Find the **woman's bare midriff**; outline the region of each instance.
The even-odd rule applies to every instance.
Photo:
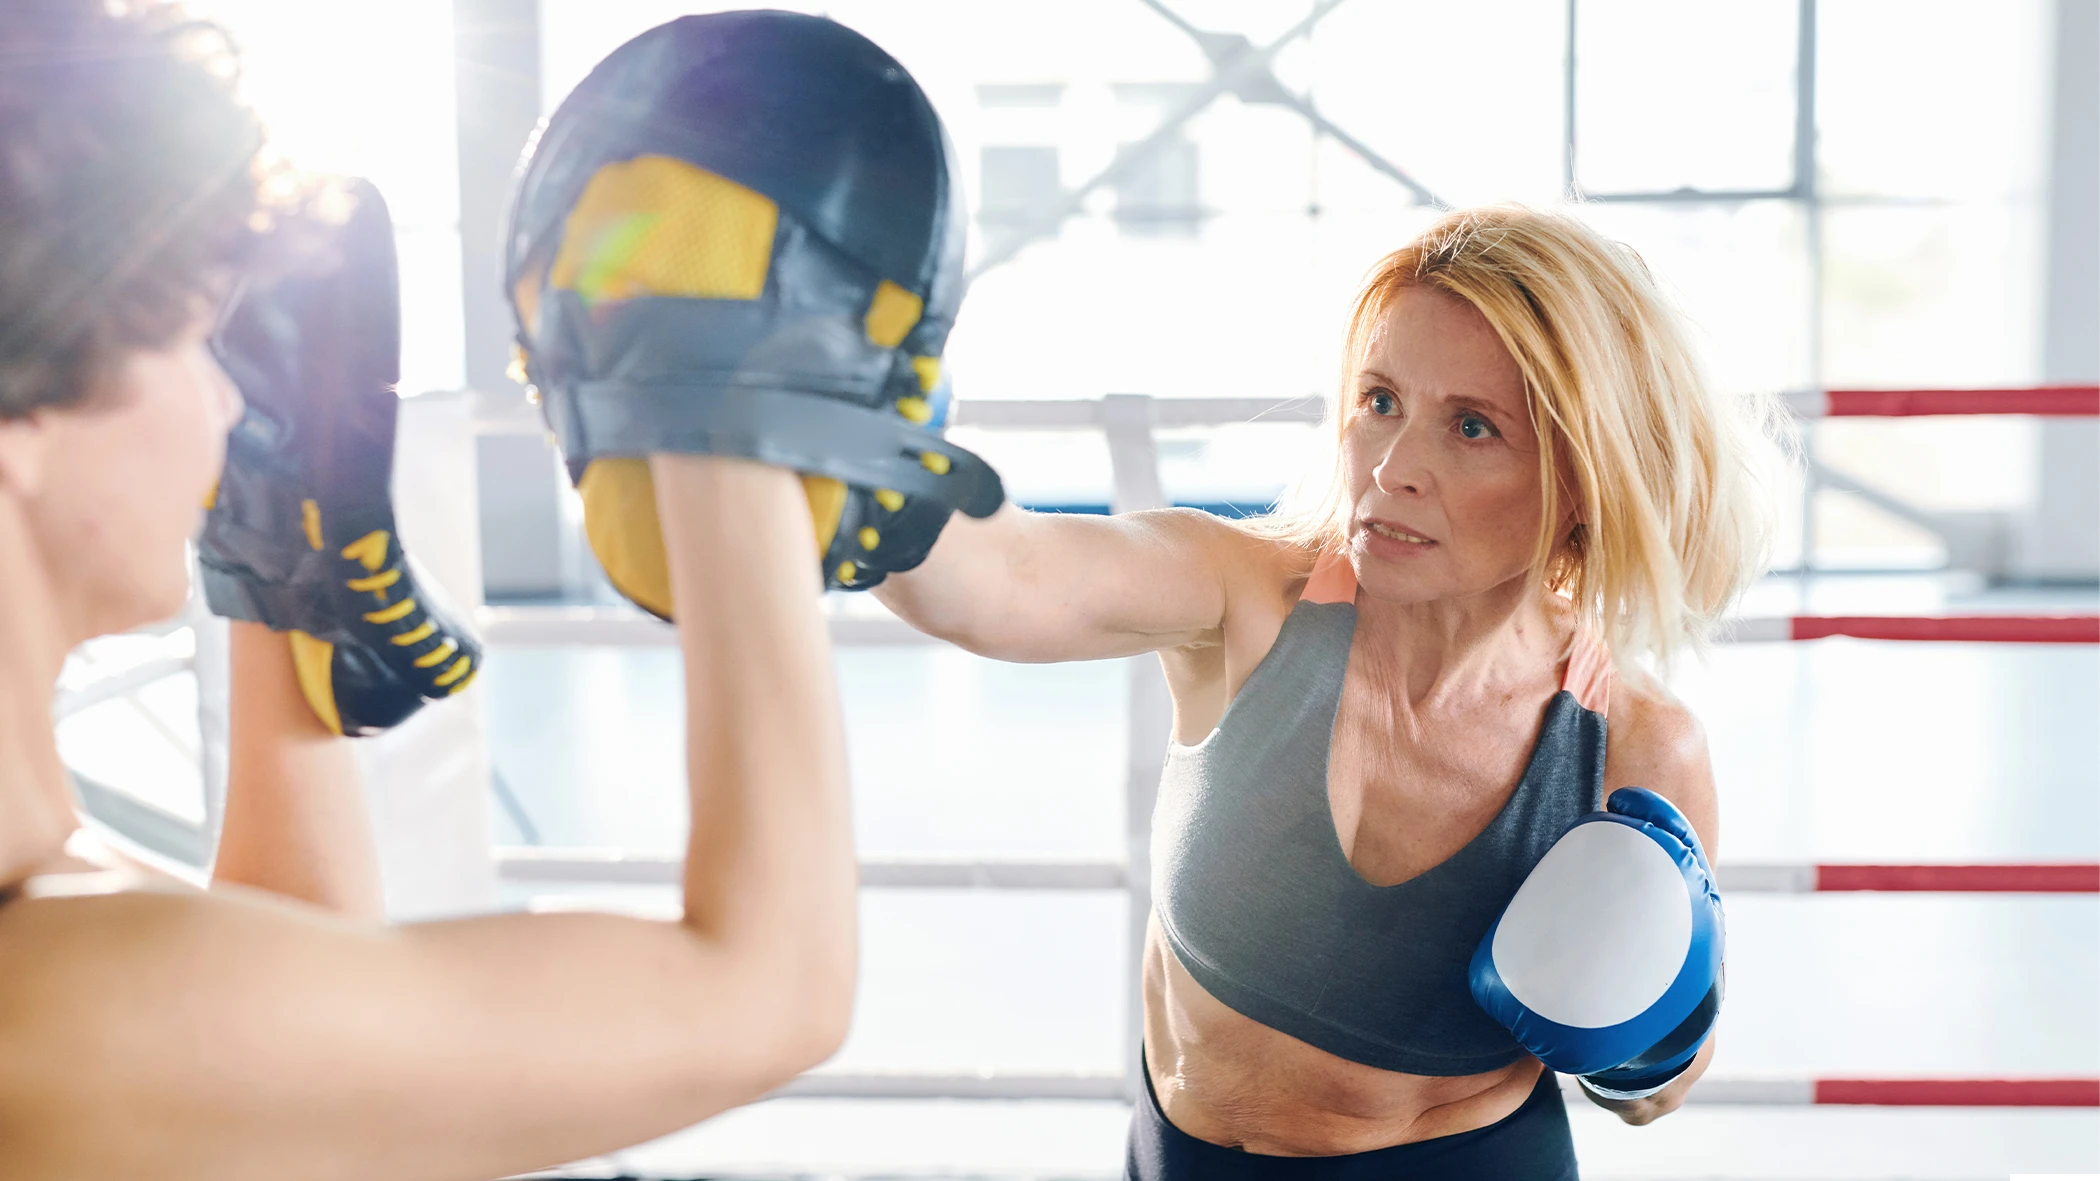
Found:
[[[1541,1066],[1530,1056],[1492,1072],[1458,1077],[1434,1077],[1396,1073],[1343,1059],[1243,1016],[1212,997],[1182,968],[1162,938],[1155,918],[1147,938],[1144,967],[1145,1049],[1153,1086],[1167,1120],[1183,1132],[1210,1143],[1276,1156],[1325,1156],[1351,1154],[1463,1132],[1492,1124],[1515,1111],[1535,1087]]]
[[[1535,1088],[1542,1066],[1528,1055],[1501,1069],[1467,1076],[1422,1076],[1389,1071],[1338,1057],[1232,1010],[1201,987],[1167,948],[1155,916],[1148,931],[1143,964],[1144,1044],[1153,1088],[1169,1122],[1192,1137],[1257,1154],[1333,1157],[1476,1130],[1512,1114]],[[1375,886],[1405,881],[1448,858],[1485,828],[1514,790],[1559,677],[1558,658],[1569,623],[1555,614],[1528,620],[1526,647],[1534,654],[1494,681],[1493,691],[1424,708],[1400,708],[1401,678],[1376,643],[1353,645],[1331,741],[1328,788],[1339,843],[1354,868]],[[1219,646],[1163,653],[1176,707],[1176,742],[1201,741],[1273,644],[1303,585],[1277,569],[1246,609],[1235,612]]]

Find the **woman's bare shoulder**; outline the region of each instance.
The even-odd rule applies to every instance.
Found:
[[[1718,804],[1709,748],[1704,728],[1690,709],[1660,684],[1620,682],[1614,689],[1609,718],[1607,757],[1607,791],[1620,786],[1640,786],[1658,793],[1684,811],[1707,844],[1714,844],[1718,821]]]
[[[1208,520],[1208,530],[1215,536],[1211,543],[1218,558],[1239,580],[1243,589],[1268,598],[1294,600],[1310,576],[1319,554],[1307,546],[1275,537],[1248,523],[1203,513]]]
[[[1194,508],[1173,508],[1130,513],[1117,519],[1157,530],[1171,538],[1175,547],[1210,570],[1225,591],[1227,616],[1254,604],[1282,603],[1287,609],[1310,574],[1316,555],[1305,547],[1268,535],[1253,525]]]
[[[1685,770],[1708,763],[1708,751],[1703,726],[1689,708],[1659,683],[1635,683],[1621,679],[1615,688],[1610,715],[1611,737],[1616,742],[1622,742],[1645,763],[1667,770]]]

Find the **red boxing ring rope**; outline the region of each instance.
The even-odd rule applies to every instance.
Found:
[[[1987,892],[2066,893],[2100,894],[2100,863],[1929,865],[1824,864],[1815,866],[1814,891],[1821,892],[1873,891],[1982,893]]]
[[[1790,396],[1788,400],[1803,417],[1899,417],[1922,416],[2021,415],[2056,417],[2100,417],[2100,385],[2054,385],[2031,387],[1988,389],[1846,389],[1815,391]]]
[[[1789,639],[1808,640],[1837,636],[1879,640],[2004,643],[2100,643],[2100,615],[1973,615],[1965,616],[1802,616],[1791,619]]]
[[[2100,1078],[2085,1077],[1971,1078],[1819,1078],[1760,1075],[1744,1076],[1708,1075],[1693,1086],[1684,1101],[1698,1105],[1801,1106],[2011,1107],[2100,1108]],[[1576,1079],[1561,1077],[1563,1092],[1572,1099],[1580,1093]]]
[[[1801,641],[1832,637],[1918,642],[2017,643],[2085,644],[2100,643],[2100,615],[2033,615],[1995,614],[1955,616],[1826,616],[1736,617],[1724,622],[1719,638],[1723,643]]]
[[[1816,1105],[1850,1105],[2003,1107],[2011,1106],[2100,1107],[2100,1078],[2044,1078],[2022,1079],[1831,1078],[1814,1080],[1812,1102]]]

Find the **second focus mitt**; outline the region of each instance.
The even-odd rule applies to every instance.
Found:
[[[213,341],[221,363],[242,394],[246,411],[229,436],[226,461],[198,543],[202,585],[212,612],[289,633],[301,689],[318,718],[336,734],[365,735],[399,724],[430,700],[458,693],[470,683],[480,663],[480,643],[405,555],[395,523],[390,491],[398,402],[400,315],[392,222],[376,189],[361,180],[346,187],[350,208],[300,271],[244,291],[229,309]]]

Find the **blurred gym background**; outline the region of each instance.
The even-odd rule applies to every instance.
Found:
[[[1354,283],[1446,207],[1505,200],[1569,209],[1638,250],[1694,323],[1718,386],[1805,407],[1778,500],[1773,572],[1744,606],[1746,616],[2092,613],[2100,593],[2100,420],[2011,413],[1816,419],[1824,390],[2084,386],[2100,380],[2100,13],[2094,0],[1474,0],[839,0],[782,6],[831,15],[879,42],[915,74],[947,121],[970,201],[972,286],[949,350],[960,439],[992,459],[1025,506],[1095,512],[1164,502],[1259,513],[1295,475],[1314,437],[1302,401],[1329,391]],[[533,127],[606,52],[656,22],[733,5],[635,0],[189,0],[241,44],[247,88],[293,161],[376,180],[399,222],[406,339],[403,446],[441,472],[402,494],[408,542],[486,621],[495,647],[478,691],[369,753],[393,907],[404,917],[499,907],[666,909],[684,822],[676,654],[603,585],[536,411],[506,374],[511,326],[498,288],[501,224],[514,163]],[[1131,933],[1144,917],[1143,832],[1163,732],[1150,662],[1008,667],[902,638],[865,597],[834,603],[866,878],[863,990],[854,1034],[840,1058],[796,1094],[564,1175],[1110,1177],[1118,1171],[1131,1057]],[[1642,1130],[1573,1105],[1586,1177],[1957,1178],[2100,1171],[2100,1113],[2089,1106],[1831,1106],[1799,1087],[1825,1077],[2084,1079],[2100,1073],[2100,900],[2075,893],[1771,893],[1731,893],[1731,996],[1709,1101]],[[1725,644],[1674,679],[1711,731],[1731,861],[1780,871],[1826,863],[2091,863],[2100,853],[2100,659],[2091,645],[1783,641]],[[193,618],[79,654],[61,734],[91,813],[172,862],[203,864],[216,815],[213,625]]]

